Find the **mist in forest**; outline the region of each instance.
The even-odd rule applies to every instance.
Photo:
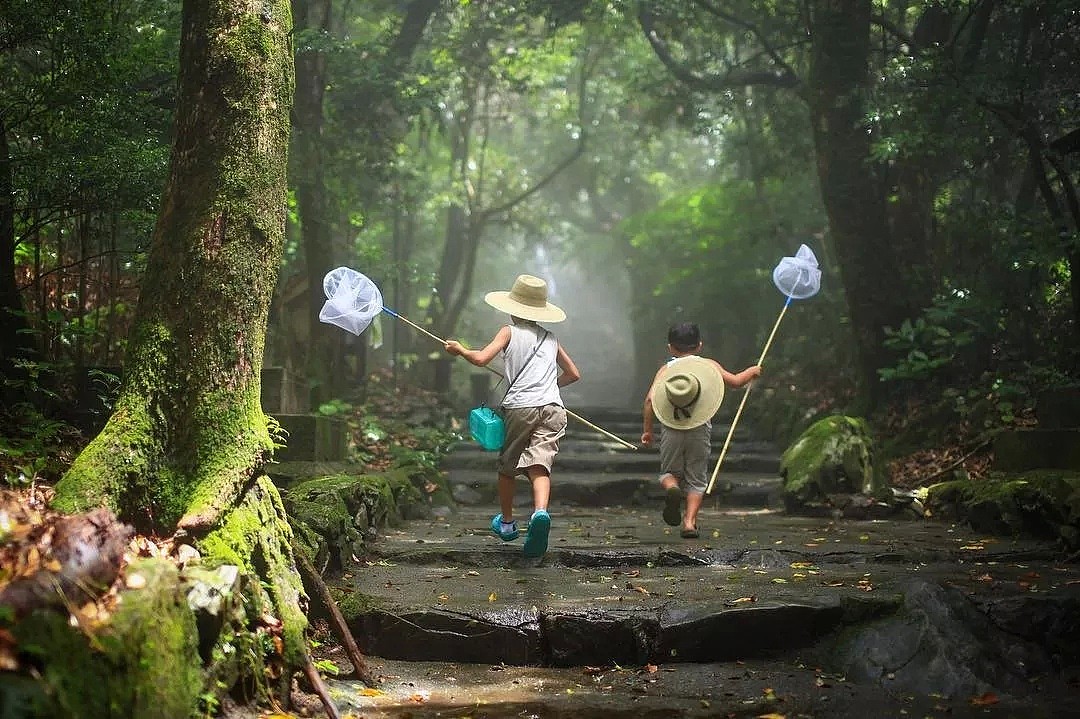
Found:
[[[489,290],[508,290],[518,274],[532,274],[545,280],[549,289],[549,300],[567,312],[567,321],[549,326],[581,371],[583,380],[562,389],[562,396],[568,407],[575,408],[632,406],[640,400],[638,388],[634,386],[633,369],[634,345],[631,321],[628,276],[619,263],[606,263],[598,267],[570,258],[560,258],[540,243],[520,253],[508,253],[488,261],[479,269],[475,294],[477,299],[463,321],[468,331],[477,334],[476,341],[487,340],[508,318],[483,303],[482,297]]]

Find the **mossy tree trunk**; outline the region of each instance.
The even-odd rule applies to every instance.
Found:
[[[125,379],[113,415],[57,486],[56,506],[70,512],[104,505],[143,529],[170,532],[177,527],[194,532],[208,532],[251,484],[273,444],[260,405],[260,375],[268,309],[283,248],[286,198],[286,165],[294,71],[290,42],[291,18],[288,0],[184,0],[176,134],[170,172],[154,234],[125,366]]]
[[[284,245],[286,209],[286,170],[294,78],[289,0],[184,0],[176,134],[169,176],[155,230],[126,361],[124,382],[112,416],[56,487],[55,507],[71,513],[105,505],[141,530],[167,534],[181,529],[202,551],[204,564],[229,563],[258,579],[282,624],[283,660],[295,669],[308,661],[303,641],[305,597],[292,552],[292,535],[278,491],[260,470],[273,446],[267,419],[260,406],[261,368],[269,306]]]

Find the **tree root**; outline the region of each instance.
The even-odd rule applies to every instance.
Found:
[[[341,716],[336,706],[329,695],[329,690],[312,661],[309,654],[305,659],[303,670],[306,677],[312,685],[313,688],[323,705],[329,719],[341,719]]]
[[[359,648],[337,604],[331,595],[328,587],[301,549],[294,545],[293,552],[299,569],[304,580],[312,587],[329,614],[331,625],[340,639],[348,657],[354,668],[354,676],[368,687],[375,687],[377,682],[372,675],[364,657]]]

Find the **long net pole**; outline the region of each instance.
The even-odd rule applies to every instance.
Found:
[[[728,432],[716,464],[711,474],[709,483],[706,490],[706,494],[711,494],[721,466],[726,455],[736,426],[741,416],[753,385],[753,380],[747,385]],[[766,355],[774,339],[781,322],[791,301],[790,296],[783,306],[769,336],[757,363],[760,367],[763,363]]]

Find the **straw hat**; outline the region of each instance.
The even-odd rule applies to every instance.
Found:
[[[567,316],[563,310],[547,301],[547,285],[544,280],[528,274],[521,274],[516,279],[510,291],[490,291],[484,298],[486,303],[499,310],[520,318],[533,321],[554,323],[564,321]]]
[[[714,362],[698,356],[685,356],[670,362],[656,379],[650,391],[655,415],[665,426],[677,429],[692,429],[710,421],[719,408],[723,399],[725,386],[720,370]]]

